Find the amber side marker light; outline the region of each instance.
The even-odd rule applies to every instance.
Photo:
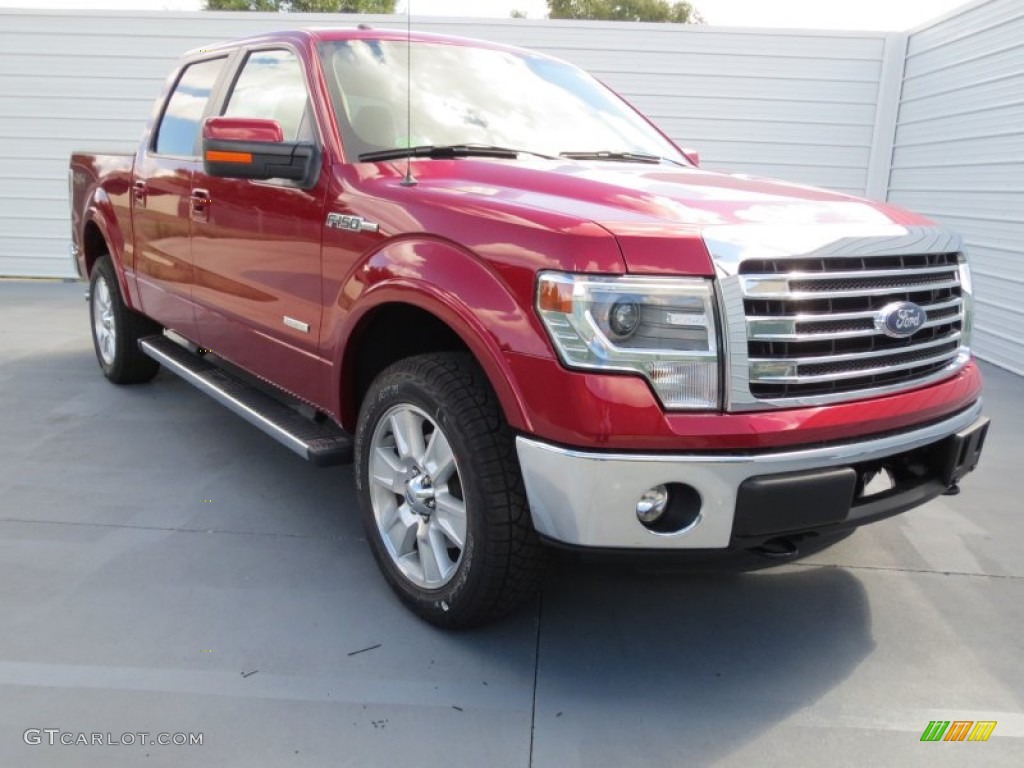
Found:
[[[241,163],[252,164],[252,153],[208,150],[205,156],[205,160],[213,162],[222,162]]]
[[[571,313],[573,308],[573,284],[543,279],[539,287],[538,306],[540,310],[564,313]]]

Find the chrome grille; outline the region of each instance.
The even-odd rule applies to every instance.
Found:
[[[800,398],[848,393],[851,397],[861,390],[905,384],[932,377],[955,362],[961,348],[964,308],[958,268],[958,252],[928,254],[746,260],[739,265],[738,273],[746,324],[749,391],[757,399]],[[914,302],[927,312],[926,322],[909,338],[891,338],[875,326],[877,311],[894,302]]]

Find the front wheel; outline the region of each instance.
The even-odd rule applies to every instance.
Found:
[[[375,557],[392,588],[407,606],[430,623],[446,627],[466,627],[485,623],[511,611],[536,592],[543,572],[543,551],[531,522],[512,432],[505,420],[490,385],[472,357],[461,353],[435,353],[408,358],[389,367],[375,379],[361,407],[355,443],[356,484],[364,522]]]
[[[126,306],[121,295],[112,263],[109,256],[102,256],[95,262],[90,278],[90,315],[93,341],[97,359],[104,374],[111,381],[118,384],[129,384],[146,382],[152,379],[159,371],[159,364],[144,354],[137,346],[139,338],[160,333],[160,326]]]

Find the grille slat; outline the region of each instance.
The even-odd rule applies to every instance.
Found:
[[[754,259],[739,265],[747,328],[750,392],[756,398],[789,398],[848,392],[852,398],[861,390],[924,379],[953,364],[960,355],[964,308],[959,277],[957,253],[806,259]],[[909,338],[894,338],[885,334],[875,322],[880,310],[893,302],[913,302],[926,310],[926,322]]]
[[[822,298],[851,297],[870,295],[884,295],[900,290],[928,291],[960,287],[955,271],[939,275],[906,275],[887,277],[867,277],[861,278],[847,277],[828,280],[802,277],[798,279],[771,278],[744,278],[745,295],[760,298],[773,298],[794,301]]]

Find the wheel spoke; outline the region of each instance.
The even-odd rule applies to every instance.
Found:
[[[435,500],[435,508],[433,518],[433,523],[440,528],[446,538],[458,549],[463,550],[466,533],[466,512],[464,502],[445,491],[437,493]]]
[[[425,451],[423,439],[423,419],[415,413],[409,409],[402,409],[391,416],[391,427],[398,453],[401,458],[410,458],[419,463],[422,459]]]
[[[423,457],[422,467],[426,470],[435,486],[439,486],[446,482],[451,475],[454,468],[454,456],[448,440],[440,429],[435,429],[431,436]]]
[[[429,584],[439,583],[444,580],[451,565],[440,536],[435,533],[430,525],[422,525],[419,530],[417,537],[418,552],[424,580]]]
[[[373,450],[371,457],[370,475],[373,482],[401,496],[404,490],[404,477],[400,461],[391,448],[379,446]]]
[[[390,543],[397,559],[411,555],[415,555],[417,537],[418,519],[403,506],[395,510],[395,514],[390,524],[386,526],[381,520],[381,526]]]
[[[93,298],[93,323],[97,349],[104,363],[108,365],[113,364],[116,345],[116,326],[113,311],[110,289],[105,278],[101,277],[95,283]]]
[[[393,563],[408,582],[422,589],[435,590],[450,582],[460,565],[468,536],[466,504],[460,491],[458,459],[450,442],[436,421],[419,407],[410,403],[398,403],[387,410],[376,423],[367,454],[366,473],[369,493],[379,539]]]

